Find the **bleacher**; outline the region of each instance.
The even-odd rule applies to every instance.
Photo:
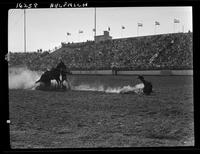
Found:
[[[109,40],[102,42],[94,43],[94,41],[90,41],[79,43],[72,43],[66,44],[62,43],[62,47],[58,49],[51,53],[47,52],[37,53],[39,52],[15,53],[11,53],[10,56],[9,66],[23,65],[27,66],[30,70],[45,70],[54,66],[58,63],[59,57],[62,57],[66,65],[72,70],[107,70],[111,69],[111,64],[114,62],[118,64],[120,70],[160,70],[171,69],[176,70],[193,69],[193,60],[192,33],[176,33],[174,34],[167,34],[137,37],[118,39]]]

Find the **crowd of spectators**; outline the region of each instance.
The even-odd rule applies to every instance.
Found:
[[[193,69],[192,40],[192,33],[191,32],[187,33],[183,33],[167,34],[148,36],[128,38],[109,40],[103,42],[95,43],[93,41],[89,41],[81,43],[67,43],[69,44],[62,43],[61,45],[62,47],[58,50],[63,52],[54,51],[54,53],[45,52],[39,53],[40,52],[14,53],[10,53],[10,58],[9,65],[12,66],[21,65],[25,65],[29,68],[33,70],[45,70],[48,68],[55,67],[58,62],[58,58],[61,57],[67,66],[72,70],[106,70],[111,69],[112,63],[116,63],[120,70],[142,70],[169,69]],[[59,56],[54,56],[55,52],[59,53]]]

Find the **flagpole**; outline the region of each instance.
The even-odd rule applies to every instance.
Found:
[[[94,41],[96,44],[96,6],[95,9],[95,13],[94,20],[95,24],[94,22],[95,26],[94,24],[95,28],[95,29],[94,33],[95,31],[94,36]],[[96,46],[95,44],[94,57],[95,65],[94,63],[95,67],[95,74],[96,72],[96,66],[97,68],[96,64],[97,66],[96,61]]]
[[[121,39],[122,37],[122,26],[121,28]]]
[[[139,26],[137,26],[137,37],[139,33]]]
[[[156,23],[154,29],[154,33],[156,36]]]
[[[67,33],[67,44],[69,42],[68,35]]]
[[[26,52],[26,12],[24,8],[24,52]]]
[[[94,20],[95,24],[94,22],[95,29],[94,34],[94,41],[96,41],[96,6],[95,8],[95,13]]]
[[[80,30],[79,32],[79,44],[80,42]]]

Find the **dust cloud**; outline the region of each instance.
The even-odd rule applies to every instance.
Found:
[[[8,83],[9,81],[9,89],[34,89],[35,85],[36,86],[35,82],[40,78],[41,74],[41,72],[32,71],[28,69],[25,67],[13,67],[8,69],[9,74],[8,75],[9,79]]]
[[[93,86],[88,84],[82,84],[78,86],[73,87],[73,90],[86,91],[96,91],[110,93],[117,93],[124,92],[133,91],[137,93],[139,93],[144,86],[141,82],[140,84],[137,84],[134,86],[133,87],[128,85],[129,86],[117,87],[108,87],[106,88],[102,85],[97,86]]]

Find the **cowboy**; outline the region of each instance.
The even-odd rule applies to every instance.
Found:
[[[145,80],[143,76],[141,74],[140,76],[139,74],[138,79],[140,79],[140,81],[144,84],[143,93],[147,95],[151,95],[149,94],[152,93],[152,86],[151,82]]]
[[[117,75],[118,67],[117,63],[116,62],[112,62],[114,63],[111,63],[112,75]]]
[[[57,66],[57,68],[61,70],[65,70],[66,69],[66,65],[64,63],[61,58],[59,58],[60,62]]]

